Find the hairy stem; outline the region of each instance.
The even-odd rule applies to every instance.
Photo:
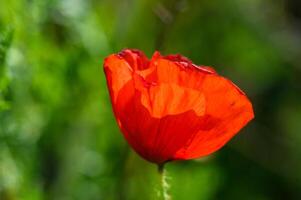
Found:
[[[164,200],[171,200],[171,197],[168,192],[169,187],[170,187],[167,181],[166,169],[164,168],[164,164],[159,164],[158,167],[158,171],[160,175],[161,187],[161,192],[163,199]]]

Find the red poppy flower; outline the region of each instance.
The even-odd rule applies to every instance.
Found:
[[[217,74],[212,67],[196,66],[188,59],[180,55],[173,55],[163,56],[156,51],[150,61],[140,50],[126,49],[119,53],[110,55],[105,59],[104,66],[108,87],[115,116],[119,126],[125,138],[136,152],[148,161],[160,164],[172,160],[182,160],[202,157],[217,151],[254,117],[252,105],[244,93],[234,84],[229,80]]]

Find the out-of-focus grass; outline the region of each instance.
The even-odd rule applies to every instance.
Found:
[[[167,0],[163,1],[139,0],[65,0],[57,1],[31,0],[1,0],[0,5],[0,200],[48,200],[149,199],[155,199],[158,188],[158,175],[155,166],[143,160],[130,150],[119,131],[115,122],[111,109],[102,68],[102,61],[106,55],[119,51],[123,48],[138,48],[146,52],[149,57],[156,48],[165,53],[180,53],[192,59],[195,63],[214,66],[220,74],[228,77],[244,89],[254,104],[256,118],[222,150],[206,159],[191,161],[168,163],[167,168],[171,186],[170,192],[174,200],[187,199],[191,200],[204,199],[255,199],[264,200],[287,199],[301,199],[300,145],[301,94],[300,27],[300,11],[293,6],[297,1],[291,0],[287,1],[207,0]]]

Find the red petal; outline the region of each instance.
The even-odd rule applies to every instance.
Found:
[[[181,135],[191,135],[190,141],[186,144],[174,155],[174,159],[188,159],[195,158],[210,154],[220,148],[254,117],[252,106],[249,100],[239,88],[230,81],[214,73],[212,69],[208,69],[212,72],[209,73],[203,70],[197,68],[181,66],[176,62],[162,58],[158,58],[152,62],[155,66],[152,74],[148,76],[148,80],[156,80],[158,84],[167,84],[172,85],[176,84],[184,90],[188,91],[192,89],[199,92],[199,104],[191,104],[190,109],[197,113],[199,109],[206,111],[202,114],[201,122],[202,126],[197,134],[184,132]],[[165,95],[161,95],[160,100],[150,100],[157,106],[166,112],[160,115],[163,116],[167,115],[170,113],[179,113],[183,112],[183,105],[192,98],[186,95],[187,98],[182,99],[181,103],[176,104],[175,107],[170,106],[175,96],[165,91]],[[148,110],[155,115],[157,114],[153,110],[158,109],[158,107]],[[188,120],[184,119],[182,123],[186,123],[188,127],[190,123]],[[154,92],[159,96],[161,92]],[[195,98],[194,102],[198,102]],[[160,103],[154,103],[156,101]]]
[[[106,75],[108,88],[110,93],[111,99],[113,103],[113,105],[116,101],[117,96],[121,88],[128,82],[132,80],[132,70],[129,64],[123,59],[122,59],[115,55],[111,55],[105,59],[104,66],[104,70]]]
[[[146,69],[149,65],[149,61],[148,59],[142,51],[134,49],[130,50],[131,49],[126,49],[117,54],[119,55],[118,56],[126,60],[131,67],[135,70],[141,70]]]
[[[120,110],[117,115],[122,130],[126,138],[136,152],[149,161],[157,163],[162,163],[172,159],[176,152],[186,144],[188,143],[192,135],[196,134],[199,129],[202,122],[195,112],[191,110],[178,114],[171,114],[158,117],[153,116],[141,101],[144,92],[136,88],[136,93],[126,107],[124,105],[124,110]],[[126,87],[131,87],[129,83],[120,93],[118,99],[118,103],[123,101],[123,96],[127,91]],[[186,120],[190,123],[185,123]]]
[[[148,88],[148,90],[143,92],[141,98],[141,102],[144,107],[148,110],[153,117],[160,118],[169,115],[174,115],[183,113],[187,111],[193,110],[197,116],[202,116],[205,112],[205,99],[204,95],[200,91],[190,88],[182,87],[176,84],[170,84],[160,83],[162,84],[153,85]]]

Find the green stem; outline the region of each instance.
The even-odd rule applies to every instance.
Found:
[[[167,180],[166,171],[164,167],[164,162],[163,164],[159,164],[158,167],[158,171],[160,175],[161,183],[162,192],[161,192],[163,199],[164,200],[171,200],[171,196],[168,194],[169,184],[168,185]]]

